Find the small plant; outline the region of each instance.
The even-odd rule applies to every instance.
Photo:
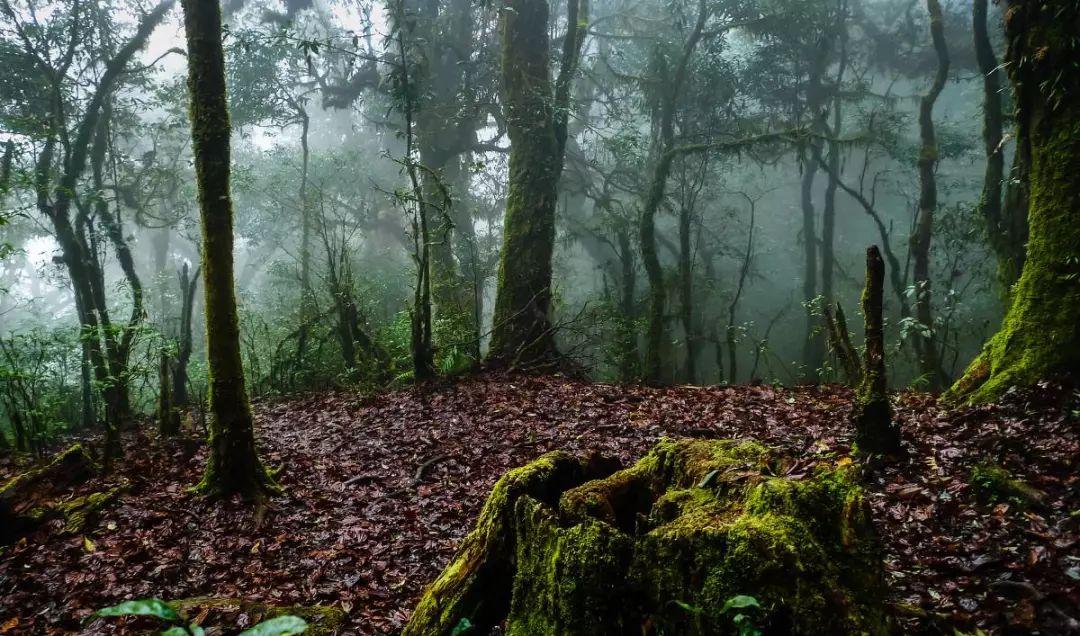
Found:
[[[111,617],[132,616],[157,618],[170,626],[161,632],[161,636],[204,636],[205,632],[202,627],[194,623],[187,625],[180,615],[166,603],[158,599],[144,599],[123,602],[117,605],[101,609],[94,613],[93,617]],[[308,625],[301,617],[286,615],[269,619],[241,632],[239,636],[291,636],[303,633]]]
[[[761,636],[762,632],[754,623],[753,610],[760,609],[760,605],[757,599],[751,596],[743,595],[736,595],[726,601],[721,610],[722,615],[731,615],[732,624],[735,626],[738,636]]]

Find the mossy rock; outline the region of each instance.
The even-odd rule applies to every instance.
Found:
[[[850,469],[828,466],[799,481],[777,476],[780,458],[758,443],[721,440],[662,440],[647,456],[629,468],[589,481],[586,472],[554,502],[551,482],[541,498],[524,491],[513,498],[510,531],[499,543],[503,567],[511,571],[497,582],[511,590],[509,606],[503,614],[474,615],[455,603],[441,603],[442,621],[432,623],[429,612],[415,614],[404,634],[452,634],[455,626],[472,625],[474,634],[486,633],[505,616],[505,631],[511,635],[640,634],[644,633],[711,634],[735,633],[732,612],[724,611],[727,601],[738,596],[753,596],[761,607],[745,611],[766,634],[886,634],[889,630],[883,609],[883,578],[879,551],[864,496]],[[440,578],[467,567],[460,555]],[[420,605],[436,603],[431,587]],[[499,493],[500,508],[512,503]]]
[[[308,623],[308,629],[304,632],[305,636],[326,636],[337,633],[345,623],[346,613],[338,607],[317,605],[312,606],[288,605],[276,605],[228,597],[194,597],[167,602],[169,606],[188,622],[198,621],[202,626],[225,626],[230,629],[236,627],[250,627],[260,622],[281,616],[289,615],[301,617]]]

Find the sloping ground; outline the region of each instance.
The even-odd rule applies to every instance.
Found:
[[[204,451],[201,443],[131,438],[120,474],[90,481],[71,495],[75,497],[128,479],[129,490],[82,535],[65,535],[59,521],[42,528],[0,554],[0,633],[118,633],[115,624],[84,621],[93,609],[124,599],[151,596],[174,599],[202,596],[240,597],[276,604],[333,604],[347,611],[346,633],[385,634],[401,629],[423,585],[437,575],[471,525],[490,486],[502,472],[556,448],[573,451],[598,449],[629,463],[662,436],[754,438],[794,457],[786,472],[794,478],[807,473],[819,459],[847,454],[849,392],[843,389],[740,387],[651,389],[584,384],[557,378],[479,378],[425,391],[405,391],[369,398],[330,393],[257,407],[263,451],[287,492],[258,517],[238,502],[209,503],[184,492],[198,477]],[[911,457],[868,485],[878,528],[888,552],[887,568],[895,610],[905,633],[940,633],[981,628],[998,633],[1080,633],[1080,475],[1080,407],[1076,395],[1045,388],[1033,394],[1012,396],[1005,405],[948,412],[922,394],[902,394],[898,408]],[[984,462],[998,463],[1042,493],[1031,506],[978,498],[969,483],[973,467]],[[251,620],[242,614],[222,618],[238,624]]]

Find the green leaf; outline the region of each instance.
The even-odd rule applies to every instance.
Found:
[[[239,636],[290,636],[304,632],[307,628],[307,623],[301,618],[296,616],[286,615],[262,622],[247,630],[241,632]]]
[[[190,636],[191,632],[183,627],[179,626],[173,626],[166,630],[161,633],[161,636]]]
[[[467,617],[460,618],[460,620],[451,632],[451,636],[460,636],[469,632],[475,627]]]
[[[737,595],[727,600],[721,610],[722,614],[734,609],[740,609],[752,607],[755,608],[760,608],[760,605],[757,599],[751,596],[745,595]]]
[[[193,623],[187,628],[191,636],[205,636],[205,632],[202,627],[194,623]]]
[[[139,600],[127,601],[117,605],[101,609],[95,612],[95,616],[151,616],[172,622],[180,621],[180,617],[170,606],[158,599],[143,599]]]

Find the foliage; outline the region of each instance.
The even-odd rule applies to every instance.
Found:
[[[148,599],[127,601],[117,605],[104,608],[95,612],[94,617],[122,617],[126,616],[145,617],[154,617],[171,626],[162,632],[162,636],[203,636],[205,632],[204,628],[195,622],[187,626],[174,609],[160,599]],[[266,620],[240,632],[240,636],[292,636],[303,633],[307,628],[307,623],[301,617],[285,615]]]

